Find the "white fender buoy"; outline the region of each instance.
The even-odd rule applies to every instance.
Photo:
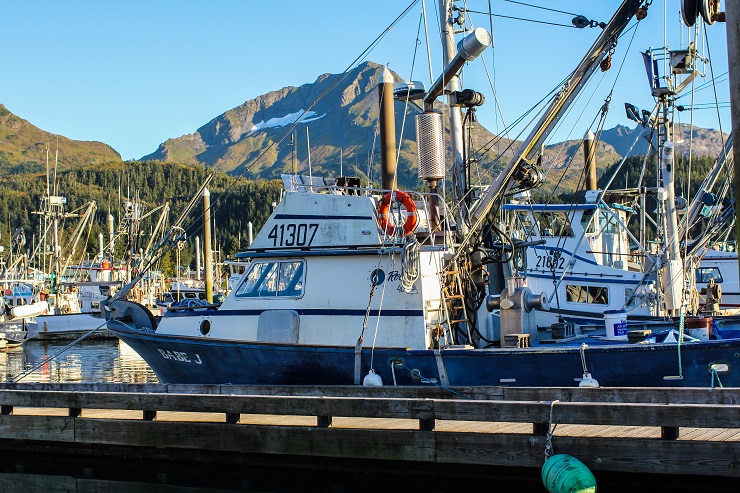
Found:
[[[369,387],[382,387],[383,383],[381,377],[375,373],[374,369],[370,369],[369,373],[364,377],[363,381],[363,385]]]
[[[48,311],[48,303],[45,301],[41,301],[26,305],[20,305],[16,306],[11,309],[11,316],[14,318],[26,318],[35,316],[40,315]]]

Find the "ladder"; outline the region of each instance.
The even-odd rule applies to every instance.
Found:
[[[449,266],[449,269],[442,274],[446,277],[442,290],[443,305],[445,310],[445,317],[447,324],[446,336],[454,343],[454,334],[453,327],[464,323],[468,340],[468,344],[472,344],[473,339],[470,328],[470,322],[465,304],[465,294],[461,277],[461,273],[456,261]]]

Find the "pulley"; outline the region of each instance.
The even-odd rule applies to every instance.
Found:
[[[612,62],[612,55],[610,52],[600,63],[600,68],[602,72],[606,72],[607,71],[611,68]]]
[[[681,0],[681,13],[684,24],[689,27],[693,26],[700,15],[706,24],[711,25],[718,21],[725,22],[724,13],[720,11],[720,0]]]

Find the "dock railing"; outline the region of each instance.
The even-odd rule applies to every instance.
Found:
[[[258,454],[305,455],[344,458],[525,467],[541,467],[548,433],[556,453],[575,455],[593,470],[740,477],[740,389],[535,388],[483,387],[446,389],[385,387],[381,388],[348,387],[192,386],[143,384],[7,384],[0,388],[0,441],[16,440],[54,442],[86,446],[105,444],[137,448],[178,449]]]

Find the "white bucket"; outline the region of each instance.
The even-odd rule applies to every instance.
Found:
[[[709,333],[707,327],[700,327],[698,328],[692,328],[688,329],[688,335],[701,341],[709,341]]]
[[[627,318],[625,310],[609,310],[604,312],[604,316],[606,333],[606,338],[609,340],[616,340],[625,341],[628,339]]]

